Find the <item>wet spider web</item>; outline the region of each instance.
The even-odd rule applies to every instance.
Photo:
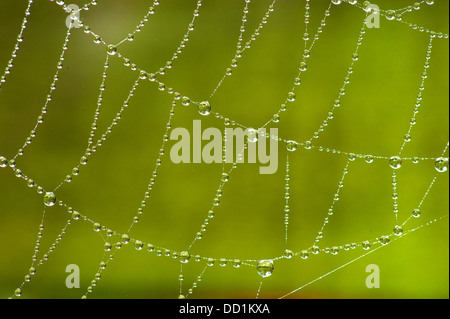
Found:
[[[211,298],[220,297],[258,298],[446,296],[448,291],[448,245],[448,33],[448,17],[442,17],[444,2],[379,2],[379,13],[363,1],[300,1],[296,4],[278,1],[137,1],[131,4],[120,1],[95,1],[87,2],[31,1],[5,1],[1,12],[15,22],[2,29],[6,35],[1,58],[8,64],[1,78],[0,103],[2,134],[0,147],[2,227],[2,260],[8,260],[2,271],[2,294],[6,297],[66,297]],[[272,175],[260,175],[255,164],[174,164],[170,162],[171,130],[176,127],[192,128],[192,119],[202,119],[202,127],[279,128],[277,136],[258,134],[257,138],[279,141],[278,172]],[[375,263],[380,266],[382,287],[378,291],[365,287],[366,265]],[[64,285],[69,263],[80,266],[81,289],[69,289]],[[368,28],[365,18],[379,14],[380,28]],[[197,112],[203,101],[212,106],[206,117]],[[411,277],[424,278],[408,286]]]

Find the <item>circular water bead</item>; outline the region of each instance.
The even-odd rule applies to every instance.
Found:
[[[258,139],[258,135],[257,130],[256,130],[252,128],[248,128],[246,131],[247,138],[248,142],[252,142],[253,143],[257,141]]]
[[[227,262],[227,259],[223,258],[220,258],[219,261],[219,265],[222,267],[226,266]]]
[[[79,212],[75,211],[72,213],[72,217],[74,220],[78,220],[80,218],[81,214]]]
[[[122,243],[124,244],[128,244],[130,240],[130,239],[129,235],[125,234],[124,233],[121,237]]]
[[[211,258],[208,258],[207,261],[207,266],[213,266],[215,262],[215,259]]]
[[[409,134],[405,134],[404,137],[404,141],[406,142],[410,142],[411,140],[411,135]]]
[[[417,218],[421,216],[421,210],[418,208],[417,208],[413,210],[412,215],[413,217]]]
[[[240,259],[234,259],[232,263],[233,263],[233,267],[238,268],[241,266],[241,262]]]
[[[295,101],[296,96],[294,92],[289,92],[288,95],[287,99],[290,103],[291,102]]]
[[[138,240],[136,240],[134,244],[134,248],[137,250],[142,250],[142,249],[144,245],[142,241]]]
[[[112,245],[108,242],[105,242],[104,246],[104,250],[106,251],[110,251],[112,249]]]
[[[273,261],[271,260],[260,260],[257,265],[256,269],[258,274],[263,278],[271,276],[274,269]]]
[[[280,119],[280,118],[279,114],[274,114],[272,118],[272,121],[276,123],[278,123]]]
[[[8,163],[8,162],[7,158],[6,158],[2,156],[0,156],[0,167],[2,168],[7,167]]]
[[[94,231],[99,232],[101,229],[101,225],[98,223],[94,223],[93,228]]]
[[[288,151],[293,151],[297,150],[298,144],[296,141],[289,140],[288,142],[287,140],[286,146]]]
[[[293,251],[288,249],[286,249],[284,255],[285,258],[290,259],[293,257]]]
[[[368,163],[372,163],[374,159],[375,158],[371,155],[366,155],[365,157],[365,161]]]
[[[399,169],[401,167],[402,163],[402,159],[398,156],[392,156],[391,158],[390,156],[389,162],[390,166],[394,169]]]
[[[187,263],[190,259],[190,255],[188,251],[184,251],[180,252],[178,257],[181,263]]]
[[[107,49],[107,53],[110,55],[115,55],[117,52],[117,47],[114,45],[108,45]]]
[[[435,160],[435,169],[439,172],[445,172],[448,170],[449,162],[449,158],[441,157],[440,157]]]
[[[300,257],[303,259],[307,259],[309,256],[309,252],[306,250],[302,250],[300,253]]]
[[[388,235],[384,235],[380,237],[379,240],[382,245],[387,245],[390,241],[390,237]]]
[[[338,5],[342,3],[342,0],[332,0],[331,2],[336,5]]]
[[[337,255],[339,251],[339,247],[337,246],[333,246],[330,251],[332,255]]]
[[[393,10],[388,10],[385,12],[385,16],[387,20],[394,20],[396,16],[396,12]]]
[[[307,70],[307,66],[306,62],[301,62],[299,68],[300,72],[301,70],[302,72]]]
[[[313,245],[311,249],[311,252],[316,255],[320,252],[320,248],[318,246],[314,245]]]
[[[434,4],[434,0],[425,0],[425,3],[428,5],[433,5]]]
[[[365,240],[367,241],[363,241],[361,244],[363,249],[366,250],[370,249],[371,245],[369,241]]]
[[[45,205],[48,206],[52,206],[54,205],[56,201],[56,197],[54,193],[52,192],[48,192],[44,195],[44,199],[43,200]]]
[[[396,225],[393,230],[393,233],[398,236],[402,235],[403,234],[403,230],[402,226],[398,225]]]
[[[181,98],[182,104],[182,105],[187,106],[189,106],[191,102],[190,98],[186,96],[184,96]]]
[[[209,115],[211,111],[211,107],[209,102],[207,101],[202,101],[204,102],[200,102],[198,106],[198,110],[199,114],[205,116]]]
[[[221,178],[222,182],[227,182],[229,179],[229,174],[224,172],[223,174],[222,172],[222,176]]]
[[[17,295],[17,297],[21,296],[22,292],[23,291],[19,288],[17,288],[14,293],[16,297]]]

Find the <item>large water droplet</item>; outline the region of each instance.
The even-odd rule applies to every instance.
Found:
[[[258,274],[263,277],[270,277],[274,269],[273,261],[271,260],[260,260],[257,265],[256,269]]]
[[[179,259],[181,263],[187,263],[189,261],[190,257],[190,256],[189,252],[185,251],[181,251],[179,255]]]
[[[394,169],[399,169],[401,167],[402,163],[402,159],[398,156],[392,156],[391,158],[390,156],[389,162],[390,166]]]
[[[287,140],[286,146],[288,151],[295,151],[297,149],[298,145],[299,144],[295,141],[289,140],[288,142]]]
[[[204,102],[200,102],[198,106],[198,111],[201,115],[205,116],[209,115],[211,111],[211,107],[209,102],[207,101],[202,101]]]
[[[48,206],[52,206],[54,205],[56,201],[56,197],[54,193],[52,192],[47,192],[44,196],[44,200],[43,200],[45,205]]]
[[[448,170],[449,162],[449,158],[441,157],[440,157],[436,159],[435,164],[435,169],[439,172],[444,172]]]

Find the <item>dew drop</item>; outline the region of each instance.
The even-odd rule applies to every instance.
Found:
[[[258,134],[256,130],[252,128],[248,128],[246,131],[247,138],[248,142],[252,142],[253,143],[257,141],[258,139]]]
[[[2,168],[7,167],[8,163],[8,161],[5,157],[1,156],[0,157],[0,168]]]
[[[16,297],[17,295],[17,297],[21,296],[22,292],[23,291],[19,288],[17,288],[14,293]]]
[[[388,235],[384,235],[380,237],[379,240],[382,245],[387,245],[390,241],[390,237]]]
[[[394,169],[399,169],[401,167],[402,163],[402,159],[398,156],[392,156],[391,158],[390,156],[389,162],[390,166]]]
[[[181,251],[183,252],[180,252],[179,256],[178,256],[181,263],[187,263],[189,261],[190,257],[190,256],[189,252],[185,251]]]
[[[189,106],[191,102],[190,98],[186,96],[183,96],[181,100],[182,101],[182,105],[185,106]]]
[[[445,172],[448,170],[449,164],[449,158],[441,157],[440,157],[436,159],[435,164],[435,169],[439,172]]]
[[[258,274],[263,278],[271,276],[274,269],[273,261],[271,260],[260,260],[257,265],[256,269]]]
[[[144,245],[142,241],[138,240],[136,240],[134,244],[134,248],[137,250],[142,250],[142,249]]]
[[[129,235],[125,234],[124,233],[121,237],[122,243],[124,244],[128,244],[130,240],[130,239]]]
[[[227,259],[224,258],[220,258],[219,261],[219,266],[223,267],[226,266],[227,262]]]
[[[233,263],[233,267],[238,268],[241,266],[241,261],[238,259],[234,259],[232,263]]]
[[[207,101],[202,101],[204,102],[200,102],[198,106],[198,110],[199,114],[205,116],[209,115],[211,111],[211,107],[209,102]]]
[[[366,250],[370,249],[371,245],[369,241],[363,241],[362,243],[362,247],[365,251]]]
[[[302,250],[300,253],[300,257],[303,259],[307,259],[309,256],[309,252],[306,250]]]
[[[300,72],[301,70],[302,72],[307,70],[307,66],[306,62],[301,62],[299,68]]]
[[[286,146],[288,151],[293,151],[297,150],[298,144],[296,141],[289,140],[288,142],[287,140]]]
[[[113,54],[114,56],[117,52],[117,47],[113,45],[108,45],[107,49],[107,53],[112,56]]]
[[[403,230],[402,226],[398,225],[396,225],[393,230],[393,233],[398,236],[402,235],[403,234]]]
[[[101,225],[98,223],[94,223],[93,228],[94,231],[99,232],[101,229]]]
[[[288,249],[287,248],[284,254],[284,257],[288,259],[291,259],[293,256],[293,251]]]
[[[372,163],[374,159],[375,158],[371,155],[366,155],[365,157],[365,161],[368,163]]]
[[[388,10],[385,12],[385,16],[387,20],[394,20],[396,16],[396,12],[393,10]]]
[[[314,245],[313,245],[311,249],[311,252],[316,255],[320,252],[320,248],[318,246]]]
[[[110,251],[112,249],[112,245],[108,242],[105,242],[104,246],[104,250],[106,251]]]
[[[43,200],[45,205],[48,206],[54,206],[54,205],[56,201],[56,197],[54,193],[52,192],[47,192],[44,196],[44,200]]]
[[[289,92],[288,95],[287,99],[290,103],[291,102],[295,101],[296,96],[294,92]]]
[[[413,210],[412,215],[413,217],[417,218],[421,216],[421,210],[417,208]]]

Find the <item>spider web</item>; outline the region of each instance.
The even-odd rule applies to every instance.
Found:
[[[440,1],[378,1],[380,28],[369,28],[364,20],[373,13],[363,1],[139,1],[71,1],[29,1],[4,1],[1,5],[2,42],[0,60],[6,64],[0,86],[0,154],[1,260],[1,292],[4,297],[46,298],[225,298],[448,297],[448,172],[448,34],[448,3]],[[259,135],[257,139],[278,139],[278,169],[275,175],[258,174],[258,164],[175,164],[170,161],[171,129],[182,126],[191,131],[194,119],[201,119],[202,127],[278,128],[279,136]],[[380,266],[381,289],[368,289],[365,284],[367,264]],[[69,290],[65,285],[67,264],[79,265],[81,288]],[[259,261],[270,260],[275,268],[270,276],[263,278],[256,272]],[[202,117],[196,110],[201,101],[209,101],[212,113]],[[80,20],[68,19],[72,4],[78,5]],[[186,251],[190,261],[180,263]]]

